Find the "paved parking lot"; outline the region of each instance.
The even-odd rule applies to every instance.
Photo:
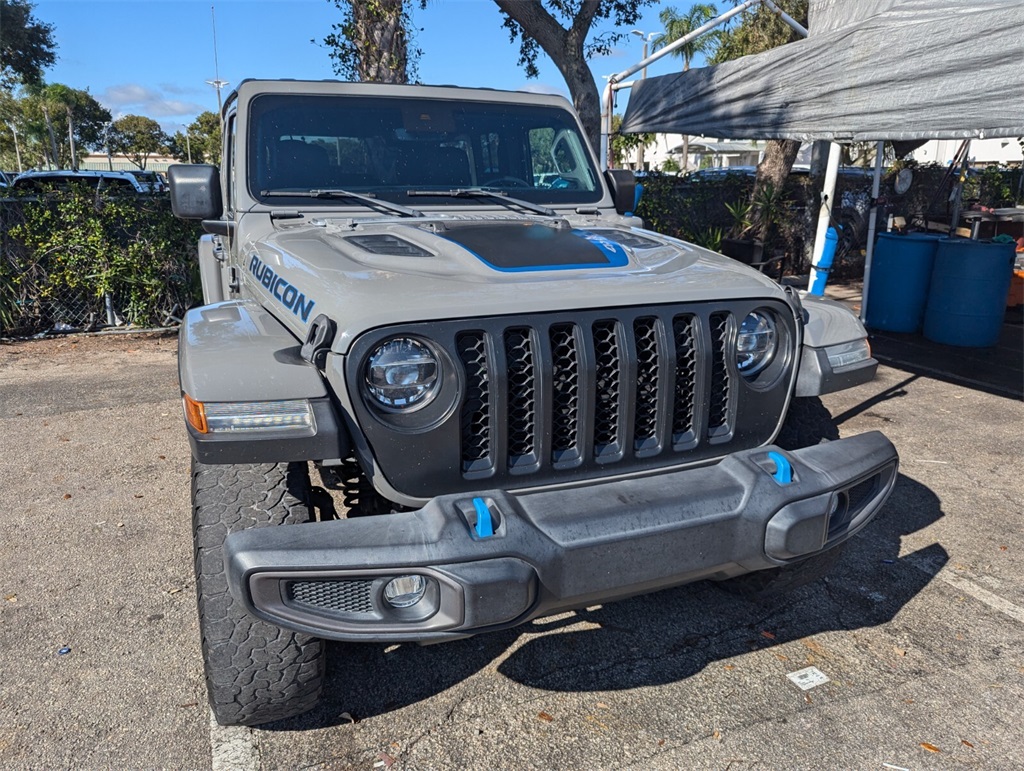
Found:
[[[847,435],[880,428],[897,444],[902,460],[900,483],[881,517],[851,544],[836,574],[769,607],[735,600],[712,585],[700,584],[539,621],[524,628],[440,646],[331,646],[327,699],[315,713],[261,730],[213,728],[206,705],[194,605],[188,493],[188,454],[178,402],[174,337],[117,337],[0,343],[0,476],[3,492],[0,524],[0,764],[4,768],[320,768],[329,769],[714,768],[1022,768],[1020,722],[1024,691],[1024,408],[1020,400],[887,365],[872,384],[825,399]],[[816,666],[830,681],[802,692],[785,675]]]

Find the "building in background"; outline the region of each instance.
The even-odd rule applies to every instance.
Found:
[[[94,153],[86,156],[80,164],[79,168],[83,170],[99,170],[132,171],[138,170],[138,166],[129,160],[127,156],[115,154],[109,156],[102,153]],[[147,161],[146,170],[150,171],[165,172],[170,165],[181,162],[169,156],[150,155]]]
[[[1008,138],[996,138],[990,139],[972,140],[969,152],[970,165],[981,167],[993,165],[1020,166],[1024,160],[1020,139]],[[962,140],[932,140],[913,152],[912,157],[919,163],[937,163],[945,166],[951,162]]]

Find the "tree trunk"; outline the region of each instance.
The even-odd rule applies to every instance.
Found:
[[[400,84],[408,84],[408,52],[406,32],[403,23],[403,0],[376,0],[371,3],[353,0],[351,4],[353,25],[355,29],[354,40],[359,52],[358,61],[358,73],[360,81]]]
[[[55,134],[48,108],[44,103],[42,109],[50,141],[51,157],[54,165],[60,169],[59,156]]]
[[[754,189],[751,200],[755,199],[759,190],[769,184],[778,191],[783,186],[790,172],[800,148],[801,142],[794,140],[767,140],[764,155],[758,166]]]
[[[588,139],[595,151],[599,150],[601,127],[601,100],[596,83],[584,56],[584,43],[601,0],[583,0],[570,28],[566,29],[544,8],[541,0],[493,0],[503,12],[521,26],[525,34],[534,39],[552,60],[564,78]]]

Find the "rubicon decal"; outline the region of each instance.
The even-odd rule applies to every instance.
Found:
[[[316,302],[311,299],[307,300],[305,295],[266,265],[254,253],[249,264],[249,270],[264,287],[271,293],[273,297],[305,322],[309,321],[309,316]]]

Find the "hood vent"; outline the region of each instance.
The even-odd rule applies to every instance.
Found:
[[[388,234],[371,234],[345,237],[345,240],[368,252],[379,255],[407,257],[430,257],[434,255],[425,249],[407,240]]]
[[[626,247],[633,249],[651,249],[665,246],[662,242],[635,234],[631,232],[617,229],[598,229],[586,228],[588,232],[595,234]]]

